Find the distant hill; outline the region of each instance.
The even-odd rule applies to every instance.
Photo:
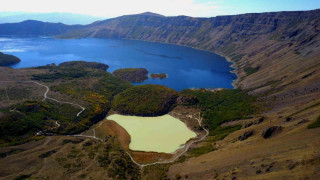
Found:
[[[0,24],[0,34],[3,35],[14,35],[35,36],[52,36],[61,34],[69,32],[70,30],[74,30],[78,29],[82,27],[81,25],[67,25],[60,23],[47,23],[39,21],[32,20],[28,20],[20,23],[10,23]]]
[[[89,24],[95,21],[105,19],[105,18],[86,15],[69,13],[35,13],[15,12],[0,12],[0,24],[5,23],[16,23],[21,22],[27,20],[34,20],[46,22],[57,23],[61,23],[71,25],[80,24],[84,25],[85,24]]]

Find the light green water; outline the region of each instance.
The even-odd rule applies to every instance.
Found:
[[[182,122],[180,120],[169,115],[165,115],[156,117],[149,117],[127,116],[115,114],[107,117],[108,120],[112,120],[116,122],[126,130],[130,134],[131,138],[131,142],[129,148],[136,151],[157,152],[172,153],[179,149],[180,145],[185,144],[190,138],[196,137],[196,133],[187,128],[187,126]]]

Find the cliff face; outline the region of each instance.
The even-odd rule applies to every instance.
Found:
[[[295,85],[302,88],[310,85],[311,90],[315,86],[314,83],[299,84],[306,79],[301,78],[312,72],[312,75],[308,76],[310,82],[314,82],[319,76],[320,33],[320,10],[315,10],[311,11],[287,12],[278,12],[254,14],[247,14],[231,16],[220,16],[212,18],[195,18],[183,16],[173,17],[152,16],[147,14],[124,16],[93,23],[82,28],[60,36],[64,38],[122,38],[169,43],[187,46],[213,51],[227,57],[234,62],[239,79],[236,86],[249,90],[255,94],[262,94],[278,92],[284,90],[289,83],[291,88]],[[301,93],[309,93],[308,90],[301,90]]]

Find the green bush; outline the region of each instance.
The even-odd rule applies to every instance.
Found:
[[[112,105],[113,109],[123,114],[133,115],[148,116],[154,116],[166,114],[173,106],[178,95],[175,91],[171,89],[164,86],[158,85],[143,85],[139,86],[134,86],[130,88],[115,96],[114,100]]]

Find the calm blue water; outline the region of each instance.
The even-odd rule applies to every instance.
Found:
[[[14,55],[21,58],[22,62],[11,67],[15,68],[32,67],[54,63],[58,64],[66,61],[77,60],[94,61],[104,63],[111,67],[107,70],[110,72],[120,68],[127,68],[131,67],[144,68],[148,69],[150,73],[165,73],[170,76],[166,79],[159,80],[155,79],[150,79],[140,84],[161,84],[167,86],[176,90],[180,90],[188,88],[232,88],[232,81],[237,77],[231,72],[230,63],[222,57],[213,53],[208,52],[185,47],[164,44],[130,40],[100,39],[73,39],[65,40],[41,37],[0,37],[0,52]]]

